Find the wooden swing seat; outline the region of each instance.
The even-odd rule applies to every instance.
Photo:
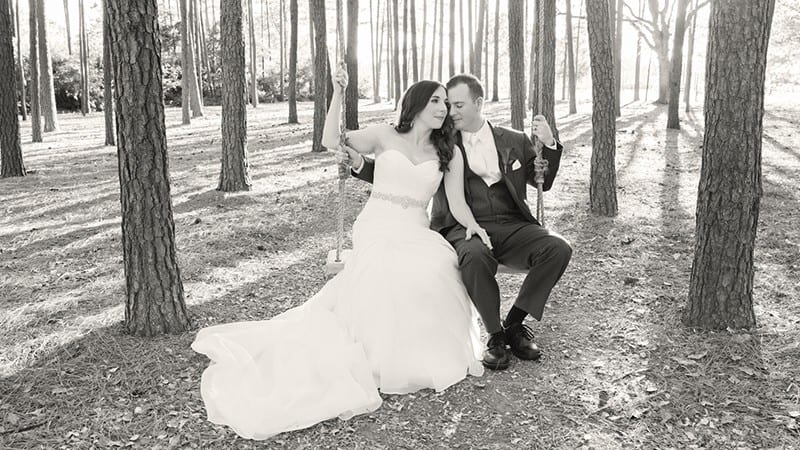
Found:
[[[325,273],[328,275],[334,275],[340,272],[343,268],[345,263],[353,251],[349,249],[342,250],[339,261],[336,260],[336,251],[335,249],[328,252],[325,265]],[[513,268],[500,264],[498,266],[497,273],[510,274],[522,274],[527,273],[527,270]]]

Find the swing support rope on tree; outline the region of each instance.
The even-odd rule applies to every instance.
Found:
[[[338,272],[342,267],[344,263],[344,253],[343,249],[344,235],[344,211],[346,180],[348,176],[349,168],[347,161],[342,161],[338,163],[338,189],[337,222],[336,249],[329,252],[326,262],[326,272],[330,274]],[[345,66],[344,57],[345,49],[343,23],[343,9],[341,0],[337,0],[337,26],[336,33],[337,37],[336,58],[337,64],[341,66]],[[339,129],[339,144],[342,148],[346,143],[346,131],[345,127],[346,115],[346,108],[345,93],[343,92]]]

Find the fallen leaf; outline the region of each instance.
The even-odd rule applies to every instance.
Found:
[[[708,353],[707,351],[703,351],[703,352],[695,354],[688,355],[687,358],[694,360],[698,360],[701,359],[707,355]]]
[[[671,359],[682,365],[690,365],[697,364],[696,362],[682,357],[676,356],[672,356]]]

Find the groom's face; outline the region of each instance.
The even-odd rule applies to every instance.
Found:
[[[475,99],[468,85],[463,83],[454,86],[448,90],[448,99],[451,106],[450,113],[456,129],[471,132],[476,132],[483,124],[482,109],[483,99],[479,97]]]

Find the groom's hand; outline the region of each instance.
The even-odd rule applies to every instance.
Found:
[[[532,132],[544,145],[552,148],[556,146],[556,143],[552,133],[552,131],[544,116],[542,115],[536,115],[533,119]]]
[[[356,172],[360,171],[364,164],[364,159],[362,155],[347,145],[341,145],[334,149],[334,153],[336,157],[337,163],[350,165]]]

